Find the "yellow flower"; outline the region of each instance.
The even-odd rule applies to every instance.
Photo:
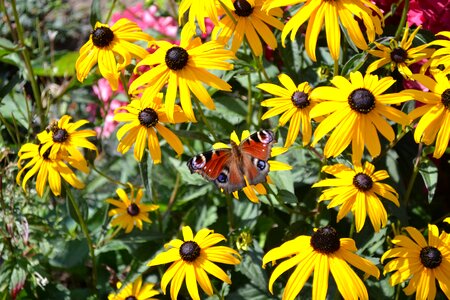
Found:
[[[121,153],[126,153],[134,143],[134,156],[136,160],[141,161],[144,151],[146,142],[148,138],[148,147],[153,161],[156,165],[161,162],[161,151],[158,138],[156,133],[159,133],[175,151],[179,155],[184,152],[183,145],[177,136],[163,124],[169,122],[166,112],[166,107],[161,103],[162,93],[152,97],[152,92],[148,88],[143,94],[141,100],[134,100],[126,106],[117,108],[115,112],[114,120],[121,122],[129,122],[120,128],[117,133],[117,137],[119,141],[117,151]],[[175,123],[179,123],[187,121],[185,114],[178,105],[174,105],[173,119]],[[128,112],[120,113],[116,112],[123,109]]]
[[[399,44],[395,39],[391,39],[389,47],[383,45],[379,43],[375,42],[375,44],[378,50],[369,50],[368,52],[372,55],[380,58],[369,65],[365,73],[371,73],[376,70],[389,63],[391,71],[398,69],[399,72],[404,78],[411,79],[412,72],[408,66],[421,60],[430,57],[433,51],[432,49],[426,49],[428,43],[417,47],[411,47],[416,34],[421,27],[417,27],[408,39],[409,29],[408,25],[407,25],[402,39]]]
[[[424,73],[429,66],[430,68],[430,73],[442,72],[446,75],[450,74],[450,31],[443,31],[436,34],[438,36],[442,36],[448,39],[438,39],[433,41],[428,44],[429,46],[434,45],[443,47],[434,51],[431,57],[427,63],[422,66],[421,72]],[[441,71],[440,66],[444,66]]]
[[[155,290],[154,287],[155,285],[151,283],[145,283],[142,286],[142,278],[140,275],[135,281],[128,284],[122,288],[122,283],[117,281],[117,289],[120,290],[118,293],[112,293],[108,295],[108,300],[155,300],[158,298],[153,298],[153,296],[158,295],[159,291]]]
[[[108,213],[109,217],[116,216],[111,222],[111,226],[119,226],[124,229],[126,233],[130,233],[135,225],[142,231],[143,222],[151,223],[151,221],[148,217],[148,212],[157,210],[159,206],[151,204],[146,204],[140,203],[144,192],[139,188],[135,196],[134,187],[130,185],[131,189],[130,198],[122,188],[115,190],[121,201],[114,199],[110,198],[105,201],[117,207],[112,209]]]
[[[309,115],[310,111],[318,102],[318,101],[309,97],[312,89],[307,82],[303,82],[296,86],[292,79],[287,74],[280,74],[278,77],[283,86],[283,87],[269,83],[263,83],[258,85],[256,87],[279,97],[269,98],[261,103],[261,105],[267,107],[272,107],[262,117],[263,120],[270,118],[276,115],[283,114],[279,119],[279,126],[284,126],[289,120],[290,123],[284,147],[289,147],[295,142],[301,127],[303,145],[305,146],[310,142],[312,131],[311,119]]]
[[[416,299],[434,299],[436,296],[436,288],[435,281],[436,279],[447,298],[450,298],[450,250],[449,246],[445,241],[449,236],[443,231],[439,236],[439,231],[436,225],[428,224],[428,243],[422,235],[416,228],[410,227],[405,228],[410,237],[403,235],[396,235],[392,241],[395,247],[385,252],[381,259],[382,263],[385,259],[393,259],[384,266],[384,273],[395,271],[389,279],[389,283],[393,286],[406,281],[409,279],[409,283],[404,290],[405,294],[409,296],[416,292]]]
[[[311,237],[302,235],[281,245],[281,246],[270,250],[263,258],[263,268],[267,264],[283,258],[289,258],[277,266],[274,270],[269,281],[269,290],[273,295],[273,284],[278,277],[290,268],[295,267],[295,268],[286,285],[282,298],[284,300],[291,300],[295,299],[312,273],[314,272],[312,292],[312,300],[326,299],[328,287],[329,272],[331,272],[340,293],[344,299],[368,299],[368,295],[367,290],[362,281],[348,264],[350,264],[368,274],[378,278],[380,273],[377,267],[368,260],[361,257],[354,253],[357,251],[354,240],[349,238],[339,238],[335,229],[329,226],[315,229]]]
[[[205,18],[209,18],[216,26],[219,22],[219,15],[221,12],[219,1],[215,0],[205,0],[201,1],[195,0],[182,0],[179,6],[179,17],[178,21],[181,25],[185,13],[189,10],[188,18],[188,22],[193,26],[198,25],[203,33],[207,32],[206,31],[205,22]]]
[[[390,142],[394,140],[395,134],[385,117],[403,125],[408,125],[408,118],[406,114],[388,104],[397,104],[411,99],[410,96],[399,93],[383,94],[395,81],[392,77],[386,77],[379,80],[377,76],[368,74],[364,76],[359,72],[350,73],[350,81],[341,76],[336,76],[330,81],[336,87],[317,87],[311,93],[311,98],[324,100],[313,108],[310,113],[310,117],[314,118],[326,115],[314,132],[313,146],[329,132],[334,129],[325,146],[324,153],[326,157],[336,156],[343,152],[351,142],[352,145],[353,162],[361,162],[365,145],[373,158],[382,152],[377,130]]]
[[[242,190],[247,197],[250,201],[255,203],[259,203],[259,200],[257,194],[266,195],[267,193],[266,189],[262,183],[254,185],[249,184],[248,179],[245,175],[243,175],[246,185]],[[268,160],[269,168],[271,172],[275,171],[290,170],[293,168],[289,165],[280,161]],[[241,142],[250,137],[250,133],[248,130],[244,130],[241,135],[241,139],[240,140],[235,131],[231,132],[230,139],[231,141],[238,146],[242,143]],[[280,147],[271,148],[271,158],[281,154],[286,152],[289,149]],[[214,144],[213,147],[215,150],[220,149],[228,149],[232,148],[228,145],[220,142]],[[233,196],[237,199],[239,199],[238,191],[234,191]],[[272,183],[269,174],[266,178],[268,183]]]
[[[216,41],[212,41],[202,44],[200,38],[191,39],[191,26],[187,26],[183,30],[179,46],[166,41],[157,41],[153,43],[159,47],[154,53],[149,55],[136,65],[138,67],[144,65],[154,66],[148,71],[139,76],[130,86],[129,93],[136,93],[141,92],[141,88],[149,87],[155,96],[167,83],[167,90],[165,96],[165,106],[167,110],[167,115],[170,122],[174,122],[175,102],[178,90],[179,90],[181,106],[190,121],[196,121],[192,107],[191,98],[191,91],[208,109],[215,109],[214,102],[205,87],[202,83],[220,90],[231,91],[231,86],[223,80],[209,72],[205,69],[227,70],[231,70],[233,65],[225,61],[236,58],[231,50],[225,50],[223,44]]]
[[[194,236],[190,226],[185,226],[182,228],[183,240],[175,239],[164,246],[169,250],[157,255],[154,259],[149,262],[148,266],[152,266],[174,262],[166,271],[161,280],[161,287],[165,295],[166,288],[170,281],[172,281],[170,289],[171,300],[176,300],[183,281],[186,280],[187,289],[191,298],[195,300],[200,300],[197,283],[208,296],[213,296],[213,288],[207,274],[208,273],[225,282],[231,285],[231,281],[227,274],[214,262],[235,265],[240,263],[239,254],[231,248],[224,246],[212,246],[219,242],[225,240],[224,236],[206,228],[202,229]]]
[[[69,167],[64,163],[63,158],[73,167],[88,174],[89,170],[86,164],[68,156],[63,157],[61,154],[52,159],[49,157],[51,149],[49,149],[44,153],[42,155],[40,149],[43,145],[28,143],[21,146],[18,154],[19,158],[18,163],[19,171],[16,178],[16,183],[20,185],[22,174],[28,169],[22,183],[22,186],[24,190],[27,182],[31,177],[37,173],[36,186],[36,191],[41,198],[48,181],[51,190],[55,196],[59,196],[61,193],[61,177],[73,187],[79,189],[83,189],[85,185],[80,181]],[[22,167],[22,161],[30,159],[26,165]]]
[[[131,58],[144,58],[148,53],[145,49],[132,43],[136,41],[149,41],[153,39],[150,36],[142,31],[137,24],[124,18],[116,22],[113,26],[109,27],[108,25],[97,22],[90,36],[89,41],[84,44],[80,50],[80,55],[76,62],[77,79],[81,82],[88,76],[89,72],[97,62],[101,75],[108,80],[112,90],[117,90],[120,71],[131,63]],[[117,60],[116,56],[120,57]]]
[[[317,61],[315,53],[318,37],[324,22],[325,22],[326,37],[329,50],[332,57],[335,61],[339,59],[341,41],[340,22],[346,30],[350,39],[359,49],[366,50],[368,46],[364,36],[363,31],[367,34],[367,39],[370,43],[374,40],[376,34],[380,35],[382,33],[383,21],[383,16],[380,10],[370,0],[335,0],[331,1],[327,0],[294,0],[290,1],[282,0],[267,0],[262,9],[269,10],[275,7],[305,3],[286,24],[282,32],[281,38],[283,45],[288,34],[291,32],[291,40],[293,41],[301,25],[309,19],[306,35],[305,47],[308,55],[313,61]]]
[[[253,52],[257,57],[263,55],[263,48],[260,38],[273,49],[277,48],[277,40],[269,25],[279,30],[283,29],[283,23],[275,17],[282,17],[283,13],[281,9],[277,8],[269,11],[267,13],[262,11],[262,6],[266,0],[235,0],[224,3],[231,15],[226,15],[221,19],[219,24],[213,29],[212,37],[217,39],[226,43],[233,37],[231,49],[235,53],[242,44],[244,36]]]
[[[417,143],[422,142],[429,145],[436,141],[436,146],[432,157],[440,158],[445,152],[449,144],[450,136],[450,82],[444,73],[441,72],[433,74],[435,80],[422,74],[415,74],[411,77],[416,80],[431,91],[427,92],[409,89],[402,92],[425,104],[413,110],[409,115],[410,119],[414,120],[421,117],[414,131],[414,138]]]
[[[85,138],[97,136],[94,130],[76,130],[85,124],[90,123],[86,120],[80,120],[74,123],[70,122],[72,116],[64,115],[57,121],[53,121],[47,128],[47,129],[37,135],[38,138],[42,145],[40,149],[41,156],[42,155],[51,148],[49,156],[51,158],[55,158],[60,153],[69,153],[72,158],[81,162],[87,164],[83,155],[77,148],[80,147],[90,149],[97,152],[97,147]]]
[[[387,224],[387,213],[378,196],[379,195],[399,206],[398,197],[398,193],[390,186],[379,181],[389,178],[389,174],[385,170],[375,171],[375,167],[367,161],[363,167],[358,164],[352,169],[342,164],[338,164],[331,166],[324,166],[321,171],[335,176],[337,178],[329,179],[325,179],[316,183],[311,187],[333,187],[323,191],[318,201],[332,200],[326,208],[332,208],[337,206],[341,206],[337,217],[337,223],[351,211],[355,215],[356,231],[359,232],[364,225],[367,214],[376,233]]]

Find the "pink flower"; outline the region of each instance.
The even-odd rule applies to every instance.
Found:
[[[126,18],[134,22],[143,30],[149,29],[159,33],[165,36],[175,38],[177,34],[178,29],[178,25],[175,19],[170,16],[160,16],[157,14],[159,10],[157,6],[153,5],[147,8],[144,8],[142,3],[139,3],[134,6],[128,8],[122,12],[115,13],[112,17],[112,23],[121,18]]]

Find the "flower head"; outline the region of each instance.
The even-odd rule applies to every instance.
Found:
[[[271,98],[263,101],[261,104],[262,106],[271,107],[262,117],[263,120],[279,114],[283,114],[279,119],[279,125],[283,126],[290,121],[288,132],[284,147],[289,147],[294,143],[299,133],[301,127],[303,146],[307,145],[310,141],[312,133],[311,119],[309,113],[314,106],[319,102],[315,99],[311,99],[310,94],[312,90],[308,82],[303,82],[296,86],[292,79],[287,74],[280,74],[278,77],[283,86],[283,87],[269,83],[263,83],[256,86],[259,88],[278,97]]]
[[[19,158],[18,163],[19,171],[16,178],[16,183],[20,186],[22,174],[27,171],[23,179],[22,186],[24,190],[27,182],[31,177],[37,173],[36,188],[38,195],[42,197],[46,185],[48,181],[51,190],[55,196],[59,196],[61,193],[61,177],[74,188],[83,189],[85,185],[77,177],[69,167],[65,164],[64,160],[68,162],[73,167],[88,174],[89,170],[86,164],[69,156],[63,156],[63,154],[58,154],[55,158],[50,158],[50,153],[51,149],[47,149],[47,151],[41,154],[42,145],[28,143],[21,146],[18,154]],[[22,161],[30,159],[25,166],[22,166]]]
[[[267,0],[262,8],[269,10],[275,7],[305,3],[286,24],[283,29],[281,39],[284,47],[285,40],[288,34],[291,33],[291,40],[293,41],[301,25],[309,19],[306,35],[305,45],[308,56],[314,61],[316,61],[316,54],[315,54],[318,37],[324,22],[325,22],[326,37],[331,56],[335,60],[339,59],[341,41],[341,35],[339,21],[346,30],[350,39],[359,49],[366,50],[368,47],[363,31],[367,34],[367,39],[369,43],[374,40],[376,34],[380,35],[382,33],[383,21],[383,16],[380,10],[371,1],[365,0],[351,0],[341,1],[318,0],[305,2],[305,0],[290,1],[280,0]]]
[[[119,226],[124,229],[126,233],[131,232],[135,225],[142,231],[143,222],[151,223],[151,221],[148,217],[148,212],[157,210],[159,206],[151,204],[146,204],[140,203],[143,195],[143,190],[139,188],[136,194],[135,194],[133,186],[130,185],[131,189],[130,198],[122,188],[115,190],[121,201],[114,199],[110,198],[105,201],[115,206],[116,208],[111,209],[107,215],[116,217],[111,221],[111,226]]]
[[[282,31],[284,24],[276,18],[282,17],[283,11],[279,8],[271,9],[266,14],[262,9],[265,0],[234,0],[224,3],[231,15],[225,15],[220,21],[219,25],[216,26],[212,34],[213,38],[215,38],[226,43],[233,37],[231,48],[233,52],[237,51],[241,45],[245,36],[251,49],[256,56],[260,56],[264,53],[260,38],[273,49],[277,48],[277,41],[274,34],[271,29],[270,26]]]
[[[150,54],[140,62],[138,63],[137,67],[144,65],[156,66],[141,75],[130,85],[129,92],[134,93],[140,92],[142,88],[150,87],[154,97],[167,83],[167,90],[165,96],[165,106],[167,110],[167,116],[170,122],[174,122],[175,102],[178,89],[179,91],[181,105],[187,116],[190,121],[196,121],[192,107],[191,98],[191,91],[208,109],[215,109],[214,102],[202,82],[220,90],[231,91],[231,86],[223,80],[207,71],[206,69],[229,70],[233,68],[233,65],[225,61],[235,58],[233,52],[229,50],[225,50],[223,44],[216,41],[212,41],[202,44],[200,38],[191,39],[191,34],[182,34],[191,31],[191,26],[185,26],[186,30],[182,33],[180,46],[166,41],[156,41],[154,44],[159,47],[154,53]]]
[[[390,142],[394,140],[395,134],[386,118],[403,125],[408,125],[407,115],[388,104],[398,104],[405,101],[410,100],[410,96],[399,93],[383,94],[395,81],[392,77],[386,77],[379,80],[377,76],[368,74],[364,76],[359,72],[352,72],[350,76],[350,81],[341,76],[336,76],[330,81],[336,87],[316,87],[311,94],[311,98],[323,100],[310,111],[310,118],[326,115],[314,132],[313,146],[329,132],[334,129],[325,146],[324,153],[326,157],[336,156],[343,152],[350,143],[352,143],[353,162],[361,161],[365,145],[371,156],[376,157],[381,153],[381,147],[377,132],[378,131]]]
[[[240,263],[238,252],[226,246],[212,246],[219,242],[225,240],[224,236],[206,228],[202,229],[194,236],[190,226],[185,226],[182,228],[183,240],[175,239],[164,246],[169,249],[157,255],[148,265],[153,266],[173,262],[171,266],[165,272],[161,280],[161,287],[165,295],[167,286],[171,280],[170,296],[174,300],[176,300],[183,281],[186,280],[187,289],[191,298],[195,300],[200,300],[197,284],[198,283],[204,292],[209,296],[213,295],[213,289],[207,274],[208,273],[225,282],[231,285],[231,281],[227,274],[218,266],[214,263],[221,263],[235,265]]]
[[[157,134],[158,132],[175,151],[179,155],[183,153],[183,145],[178,137],[163,124],[169,122],[165,106],[162,102],[162,93],[152,97],[151,90],[146,90],[140,100],[133,100],[129,105],[117,108],[114,120],[121,122],[129,122],[118,129],[117,136],[119,143],[117,150],[121,153],[126,153],[134,143],[134,156],[136,160],[141,161],[145,148],[146,141],[148,140],[148,147],[153,161],[156,165],[161,162],[161,151]],[[174,105],[173,119],[175,123],[179,123],[187,121],[185,114],[178,105]],[[128,112],[117,112],[123,109]]]
[[[205,0],[201,1],[195,0],[182,0],[179,6],[179,18],[178,22],[181,24],[185,13],[189,10],[188,17],[188,22],[195,27],[197,23],[200,29],[204,34],[206,31],[205,18],[209,18],[216,26],[219,22],[219,16],[222,12],[219,2],[216,0]],[[227,0],[225,1],[231,1]]]
[[[392,241],[395,247],[385,252],[381,258],[381,262],[387,259],[392,259],[384,266],[384,273],[395,271],[389,279],[389,283],[393,286],[406,281],[409,279],[409,283],[404,290],[407,295],[411,295],[416,291],[416,299],[434,299],[436,296],[436,288],[435,281],[436,279],[447,298],[450,298],[450,278],[448,270],[450,270],[450,249],[448,243],[448,235],[443,231],[440,235],[437,226],[429,224],[428,227],[428,243],[420,232],[416,228],[410,227],[404,228],[410,237],[403,235],[396,235]]]
[[[259,203],[259,200],[257,194],[266,195],[267,193],[266,189],[262,183],[259,183],[255,185],[250,184],[248,180],[243,174],[246,185],[242,190],[249,200],[255,203]],[[273,160],[268,160],[269,168],[272,173],[274,171],[291,170],[292,166],[282,162]],[[250,137],[250,133],[248,130],[244,130],[241,135],[241,140],[238,136],[234,130],[231,134],[230,137],[231,142],[239,146],[241,143],[243,141]],[[272,147],[271,150],[271,158],[286,152],[289,149],[281,147]],[[221,142],[213,144],[213,149],[226,149],[230,148],[230,146]],[[237,199],[239,199],[238,191],[234,191],[233,196]],[[267,175],[266,179],[268,183],[272,183],[269,175]]]
[[[325,179],[316,183],[311,187],[333,187],[323,191],[318,201],[332,200],[326,208],[341,206],[337,218],[338,222],[351,211],[355,215],[356,231],[358,232],[363,228],[367,214],[376,233],[387,224],[387,213],[378,196],[381,196],[399,206],[398,195],[396,191],[390,186],[379,181],[389,178],[389,174],[385,170],[375,171],[375,167],[367,161],[363,167],[357,163],[353,169],[341,164],[330,166],[324,166],[321,171],[335,176],[337,178],[329,179]]]
[[[38,138],[42,145],[40,149],[41,156],[47,151],[50,150],[49,158],[55,158],[58,153],[69,153],[72,158],[82,162],[86,163],[83,154],[79,151],[78,147],[81,147],[93,150],[97,152],[97,147],[85,138],[96,136],[96,132],[93,130],[76,130],[85,124],[90,123],[86,120],[80,120],[74,123],[70,122],[72,116],[64,115],[57,121],[53,121],[47,128],[47,129],[37,135]]]
[[[108,300],[155,300],[157,299],[152,297],[160,293],[154,289],[154,284],[150,283],[146,283],[142,284],[142,277],[140,276],[133,282],[129,283],[123,287],[121,282],[117,282],[118,293],[112,293],[108,295]]]
[[[415,99],[425,104],[415,109],[408,115],[411,121],[421,117],[414,131],[414,138],[417,143],[422,142],[429,145],[436,141],[436,146],[433,155],[436,158],[440,158],[445,152],[449,144],[450,138],[450,82],[444,73],[441,72],[433,74],[435,81],[427,76],[420,74],[414,74],[413,78],[430,90],[426,92],[415,90],[405,90],[404,93],[410,95]]]
[[[412,43],[420,27],[419,25],[408,38],[409,28],[407,24],[402,40],[398,43],[395,39],[391,39],[389,47],[376,42],[375,43],[377,50],[369,50],[368,52],[374,56],[380,58],[369,65],[366,71],[367,73],[371,73],[385,65],[390,64],[391,71],[397,69],[402,76],[407,79],[411,79],[412,72],[409,68],[410,65],[426,58],[430,57],[433,51],[432,49],[425,49],[429,46],[426,44],[416,47],[412,47]]]
[[[362,281],[349,265],[350,264],[368,274],[378,278],[379,276],[379,271],[376,266],[369,261],[355,254],[357,250],[354,240],[349,238],[339,238],[335,229],[329,226],[316,229],[311,237],[303,235],[284,243],[280,246],[269,251],[263,258],[263,267],[267,264],[283,258],[288,258],[274,269],[269,281],[269,290],[273,295],[273,284],[280,275],[290,268],[295,267],[295,268],[286,285],[282,298],[284,300],[291,300],[295,299],[312,273],[314,272],[312,298],[313,300],[320,299],[326,299],[328,286],[329,271],[331,272],[339,291],[344,299],[368,299],[368,295],[367,290]]]
[[[88,76],[89,72],[96,63],[98,63],[100,72],[103,77],[107,79],[113,90],[117,90],[120,71],[130,64],[132,57],[139,58],[143,58],[148,54],[146,49],[132,43],[139,40],[148,42],[153,39],[149,35],[143,32],[135,23],[124,18],[117,21],[114,25],[110,26],[97,22],[90,36],[89,41],[80,48],[80,55],[76,62],[77,79],[81,82]],[[116,56],[120,56],[117,61]]]
[[[447,39],[438,39],[431,42],[427,45],[434,45],[443,47],[434,51],[429,60],[429,62],[423,65],[421,72],[424,73],[427,67],[430,67],[430,73],[442,72],[447,75],[450,74],[450,31],[444,31],[437,34],[437,35],[445,37]],[[444,66],[441,71],[440,66]]]

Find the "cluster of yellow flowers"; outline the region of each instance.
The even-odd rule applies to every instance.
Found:
[[[325,158],[340,156],[351,144],[352,167],[342,164],[324,166],[322,171],[336,177],[319,181],[312,187],[330,187],[322,192],[318,202],[330,200],[328,208],[340,207],[337,222],[352,211],[357,233],[363,229],[367,215],[376,233],[387,225],[387,213],[378,196],[399,205],[398,194],[392,186],[379,182],[390,177],[385,170],[375,171],[374,165],[364,160],[364,149],[373,159],[382,153],[379,133],[392,144],[397,137],[389,121],[414,128],[414,141],[428,145],[435,143],[434,157],[440,158],[448,147],[450,136],[450,82],[447,77],[450,72],[450,41],[440,40],[414,48],[412,44],[419,27],[410,36],[408,26],[400,42],[392,38],[388,46],[375,42],[376,50],[368,47],[383,30],[383,14],[370,0],[329,1],[325,0],[299,1],[267,0],[212,0],[196,1],[182,0],[179,9],[180,22],[188,11],[188,22],[182,27],[180,44],[154,39],[129,20],[121,19],[111,26],[97,22],[88,42],[82,47],[76,65],[78,80],[82,82],[97,63],[101,74],[115,91],[124,79],[124,69],[136,59],[135,73],[140,75],[125,88],[132,99],[128,105],[116,109],[114,120],[125,123],[117,132],[118,152],[126,153],[134,146],[134,159],[141,161],[147,144],[153,163],[158,164],[162,159],[158,133],[179,156],[185,151],[180,138],[168,128],[173,124],[197,121],[193,102],[201,112],[200,102],[208,109],[216,109],[207,87],[231,93],[232,87],[217,73],[232,70],[238,48],[248,45],[254,58],[263,55],[263,42],[274,49],[279,45],[273,29],[281,31],[282,46],[288,34],[293,41],[300,27],[309,19],[305,40],[305,52],[315,62],[318,35],[324,25],[330,54],[337,66],[340,56],[341,34],[340,23],[356,47],[379,59],[369,65],[365,74],[358,71],[350,72],[349,78],[339,75],[337,67],[330,86],[313,87],[307,82],[296,83],[286,73],[277,76],[282,86],[267,82],[256,86],[275,97],[262,101],[261,106],[270,108],[261,116],[263,120],[280,115],[277,126],[284,126],[290,122],[283,149],[273,148],[272,157],[282,153],[294,144],[300,134],[303,146],[316,147],[324,137],[328,136],[322,153]],[[313,271],[313,299],[326,299],[329,271],[333,276],[339,291],[345,299],[368,299],[367,289],[348,263],[374,277],[379,278],[379,270],[372,262],[357,255],[355,241],[349,238],[339,238],[335,228],[328,226],[315,229],[313,236],[300,236],[270,251],[264,256],[263,265],[284,258],[289,258],[274,269],[269,284],[271,294],[274,281],[285,271],[296,266],[283,292],[283,299],[295,299]],[[47,181],[54,195],[61,195],[61,177],[76,189],[85,187],[69,166],[88,173],[88,164],[77,147],[97,150],[86,138],[96,136],[93,130],[76,130],[88,121],[70,122],[70,116],[64,116],[38,135],[39,144],[24,144],[20,151],[18,185],[25,170],[29,169],[23,179],[22,186],[37,172],[36,191],[42,197]],[[200,299],[197,283],[208,296],[214,293],[208,273],[230,284],[230,277],[214,263],[237,265],[240,261],[240,254],[229,247],[215,245],[225,237],[208,229],[201,229],[195,236],[189,226],[182,228],[183,240],[175,239],[165,245],[168,251],[158,254],[148,266],[173,263],[161,279],[161,287],[164,292],[170,281],[170,298],[176,299],[184,279],[190,296],[194,299]],[[389,280],[393,286],[411,278],[404,292],[409,295],[417,291],[417,297],[432,299],[436,293],[435,277],[446,296],[450,296],[450,237],[444,232],[440,233],[434,224],[428,227],[428,244],[417,229],[410,227],[405,228],[412,239],[398,234],[391,242],[399,247],[387,251],[381,259],[394,258],[385,267],[385,272],[397,271]],[[121,202],[112,198],[106,201],[116,207],[108,214],[115,217],[110,225],[122,227],[128,233],[136,226],[142,230],[142,222],[151,222],[147,214],[159,206],[140,203],[144,193],[139,189],[135,195],[132,187],[131,197],[122,189],[116,190]],[[396,81],[391,77],[380,77],[370,74],[387,64],[403,76],[423,84],[429,91],[407,89],[397,93],[387,93]],[[150,283],[142,286],[142,278],[135,281],[108,299],[149,299],[157,294]],[[285,25],[280,19],[283,15],[281,6],[305,3]],[[205,17],[214,23],[210,41],[204,42],[196,34],[196,25],[205,33]],[[256,193],[267,194],[263,185],[247,185],[243,190],[250,200],[258,202]],[[407,114],[393,106],[414,99],[424,104]],[[413,74],[408,66],[423,59],[428,59],[420,74]],[[288,165],[278,162],[270,162],[271,171],[290,169]],[[251,134],[246,130],[240,140],[234,131],[230,139],[237,145]],[[134,42],[145,42],[148,50]],[[450,38],[450,32],[441,32],[442,36]],[[424,74],[428,69],[435,80]],[[21,162],[31,159],[24,167]]]

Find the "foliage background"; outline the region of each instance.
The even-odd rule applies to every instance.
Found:
[[[202,123],[178,125],[175,131],[186,146],[185,154],[176,159],[172,150],[163,146],[163,164],[153,165],[148,158],[137,164],[131,152],[123,156],[116,151],[117,143],[115,132],[108,137],[99,136],[95,142],[100,154],[85,152],[93,171],[88,175],[80,174],[87,187],[83,191],[72,190],[85,218],[95,246],[98,276],[97,288],[92,286],[92,267],[87,245],[66,194],[56,198],[48,189],[42,199],[33,191],[34,185],[29,185],[29,194],[15,184],[17,153],[23,143],[36,141],[36,134],[44,128],[48,121],[69,113],[75,120],[90,119],[92,128],[105,126],[105,118],[99,113],[105,104],[91,90],[101,76],[96,72],[82,84],[76,80],[74,64],[80,47],[88,38],[93,20],[104,20],[111,5],[118,11],[132,5],[124,2],[93,2],[89,5],[80,1],[17,1],[17,12],[23,27],[25,46],[19,43],[10,3],[1,0],[1,16],[4,21],[0,26],[0,160],[1,164],[0,261],[0,299],[105,299],[117,280],[128,282],[141,275],[148,281],[157,283],[165,267],[149,269],[146,264],[168,241],[177,236],[182,225],[190,225],[194,231],[207,227],[225,235],[229,246],[234,247],[241,232],[250,232],[254,243],[245,251],[241,249],[242,263],[235,268],[226,268],[234,283],[230,286],[212,282],[227,299],[278,299],[267,292],[267,284],[271,269],[261,270],[261,259],[265,252],[298,235],[311,233],[314,227],[331,224],[345,237],[352,231],[352,215],[335,224],[337,212],[316,203],[321,189],[311,189],[311,185],[323,177],[320,170],[324,163],[310,148],[297,143],[278,159],[293,165],[292,171],[272,172],[271,176],[274,182],[268,195],[259,197],[261,203],[255,205],[240,194],[240,200],[234,200],[197,175],[190,175],[186,162],[191,156],[210,149],[214,142],[213,133],[224,142],[235,129],[239,134],[246,129],[275,128],[277,123],[272,119],[261,122],[263,93],[254,86],[264,81],[261,74],[260,62],[273,83],[278,83],[276,76],[282,71],[291,76],[295,82],[309,81],[313,86],[325,85],[332,76],[333,62],[328,56],[324,36],[319,40],[318,63],[314,63],[303,53],[302,37],[274,51],[268,50],[261,61],[256,60],[244,48],[238,52],[234,70],[224,75],[233,88],[233,93],[217,92],[213,96],[217,107],[215,111],[204,111],[211,128]],[[387,169],[391,177],[387,182],[400,193],[400,208],[383,201],[390,215],[390,225],[375,234],[368,223],[361,232],[353,235],[360,253],[380,265],[379,258],[387,248],[394,229],[409,225],[424,229],[428,223],[439,224],[450,211],[450,168],[448,151],[441,159],[430,159],[430,146],[421,151],[409,131],[392,147],[384,143],[386,153],[374,161],[377,169]],[[116,232],[109,226],[108,205],[104,200],[115,196],[115,190],[127,182],[146,188],[145,200],[160,204],[160,213],[152,214],[153,223],[131,233]],[[45,120],[40,120],[35,108],[37,100],[31,89],[29,71],[23,60],[24,47],[29,54],[45,109]],[[341,76],[359,68],[364,69],[370,59],[365,53],[356,53],[350,47],[341,64]],[[366,281],[371,298],[393,298],[397,290],[388,284],[386,276],[377,281],[372,279]],[[159,15],[177,18],[174,1],[156,1]],[[429,32],[421,30],[415,43],[429,42],[435,37]],[[397,24],[387,24],[383,36],[395,34]],[[343,155],[336,159],[331,159],[326,163],[349,162],[349,155]],[[275,295],[281,295],[282,279],[275,284]],[[88,109],[92,103],[98,107],[94,117]],[[330,280],[330,295],[337,295],[336,288]],[[311,297],[308,284],[300,295]],[[286,136],[287,128],[279,128],[279,136]],[[249,111],[248,95],[253,101],[253,109]],[[117,96],[119,100],[126,101],[124,94]],[[183,298],[188,292],[182,287]],[[402,109],[406,112],[412,108],[407,106]],[[127,70],[129,75],[133,69],[131,65]],[[159,33],[148,30],[155,37]],[[322,143],[315,150],[323,149]]]

